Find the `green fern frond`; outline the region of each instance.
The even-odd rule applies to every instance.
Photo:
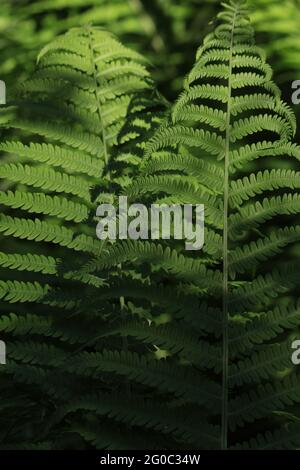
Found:
[[[276,431],[268,431],[264,434],[260,434],[251,439],[250,441],[241,443],[235,445],[233,449],[236,450],[277,450],[293,450],[299,446],[300,438],[300,428],[298,423],[289,423],[288,425],[275,430]]]
[[[202,342],[192,335],[190,331],[185,331],[184,328],[179,330],[171,324],[156,326],[147,325],[135,320],[129,320],[122,323],[117,327],[108,330],[103,336],[110,336],[115,334],[119,334],[123,336],[131,336],[136,338],[143,342],[149,343],[166,350],[171,354],[179,354],[179,356],[201,368],[205,368],[211,365],[219,369],[220,357],[220,351],[206,342]]]
[[[229,379],[232,386],[240,386],[244,384],[253,384],[258,383],[262,380],[268,380],[276,377],[276,373],[286,370],[291,368],[291,346],[290,343],[281,344],[264,347],[262,350],[252,355],[251,359],[240,360],[237,364],[230,367]]]
[[[217,427],[212,426],[205,422],[201,422],[201,427],[196,420],[192,423],[185,414],[181,413],[175,417],[173,409],[168,409],[161,407],[158,403],[150,404],[142,400],[125,399],[120,395],[107,395],[104,394],[96,396],[89,396],[83,397],[80,401],[72,403],[57,411],[54,420],[60,421],[65,416],[80,410],[89,411],[95,413],[100,416],[106,416],[118,422],[133,426],[137,426],[146,429],[150,429],[156,432],[161,433],[173,434],[177,439],[186,441],[194,444],[200,439],[202,442],[211,441],[217,446]]]
[[[299,323],[300,310],[299,309],[299,303],[292,303],[287,306],[277,306],[273,310],[251,318],[249,318],[247,322],[240,325],[232,324],[231,327],[232,332],[231,334],[230,341],[231,349],[233,357],[240,353],[246,352],[252,349],[254,344],[261,344],[265,341],[268,341],[279,336],[286,330],[292,330],[296,328]]]
[[[28,302],[32,302],[41,301],[45,297],[49,290],[49,286],[43,286],[36,282],[33,283],[20,281],[0,281],[0,298],[10,303],[14,303],[21,302],[21,303]]]
[[[186,174],[192,175],[197,177],[198,181],[208,187],[212,192],[218,192],[218,184],[223,175],[221,168],[213,163],[209,163],[204,160],[201,160],[191,155],[179,155],[162,152],[154,155],[146,162],[142,168],[142,171],[146,174],[152,174],[169,170],[180,171],[184,172]]]
[[[276,157],[282,156],[283,157],[289,156],[294,158],[299,161],[300,157],[299,147],[297,145],[292,143],[276,142],[274,144],[271,142],[263,141],[255,144],[249,145],[242,147],[238,150],[233,150],[230,154],[230,167],[233,171],[234,168],[241,168],[245,164],[253,160],[269,156]]]
[[[50,319],[44,316],[29,314],[22,316],[11,313],[7,316],[1,316],[0,323],[0,331],[22,336],[28,334],[28,333],[46,335],[51,327],[51,323]]]
[[[276,410],[277,402],[270,391],[279,387],[278,374],[292,368],[289,342],[281,342],[285,329],[291,331],[298,325],[299,313],[295,305],[284,307],[288,297],[293,296],[299,285],[298,263],[291,260],[298,247],[299,187],[297,165],[300,155],[298,146],[292,142],[296,129],[296,121],[293,112],[281,99],[281,92],[272,80],[272,71],[262,50],[254,46],[254,34],[249,22],[246,3],[230,1],[219,16],[221,24],[208,36],[198,51],[195,64],[184,83],[185,88],[172,110],[171,119],[156,132],[146,147],[146,163],[142,170],[148,175],[160,176],[162,194],[166,192],[169,196],[162,201],[187,200],[191,203],[202,202],[208,210],[221,208],[222,215],[215,212],[213,217],[206,217],[206,223],[222,230],[222,250],[217,261],[222,262],[223,294],[216,297],[208,295],[209,306],[219,302],[223,307],[223,360],[222,449],[230,448],[228,431],[245,422],[252,423],[249,427],[250,434],[255,434],[255,421],[266,416],[272,422],[272,411]],[[142,176],[129,187],[150,195],[160,190],[159,181]],[[270,379],[268,387],[257,394],[251,391],[243,397],[244,406],[237,412],[231,410],[243,400],[237,397],[243,393],[245,385],[251,386]],[[207,201],[205,193],[199,193],[197,182],[213,190],[214,197]],[[284,249],[289,246],[286,266],[280,266]],[[290,397],[288,379],[281,391]],[[285,398],[280,409],[293,404],[291,399]],[[182,187],[186,184],[185,195],[180,190],[176,178],[180,179]],[[284,227],[277,227],[280,216],[284,217]],[[270,394],[272,398],[265,409],[263,403]],[[266,308],[271,309],[278,303],[277,310],[265,313]],[[195,296],[204,294],[190,290]],[[295,387],[299,381],[294,377]],[[163,181],[167,189],[163,191]],[[234,431],[233,439],[238,438]],[[170,178],[174,183],[168,185]],[[268,345],[260,346],[266,341]]]
[[[144,357],[134,353],[127,353],[115,351],[105,351],[101,353],[83,353],[72,358],[72,364],[66,366],[66,370],[73,373],[87,376],[92,374],[95,378],[105,372],[111,372],[128,377],[132,381],[151,386],[163,392],[172,392],[178,397],[183,397],[187,400],[193,403],[203,404],[208,402],[212,399],[219,400],[219,387],[213,382],[199,377],[196,380],[193,371],[188,367],[181,367],[172,365],[171,361],[165,360],[166,361],[149,360]],[[204,388],[201,384],[205,383]]]
[[[80,197],[87,202],[90,202],[90,185],[84,179],[66,174],[50,168],[38,167],[33,167],[28,165],[24,165],[20,163],[8,163],[6,164],[0,165],[0,178],[5,178],[17,183],[22,183],[26,185],[47,190],[53,190],[59,193],[68,193]]]
[[[172,251],[168,248],[164,249],[162,245],[158,245],[153,242],[129,241],[125,241],[106,249],[105,255],[103,259],[99,258],[89,265],[89,271],[99,271],[110,268],[126,261],[137,261],[139,264],[150,260],[154,265],[156,261],[161,268],[185,281],[192,282],[199,285],[203,288],[217,288],[221,280],[219,271],[207,270],[205,266],[201,260],[195,260],[179,254],[174,250]]]
[[[253,241],[248,245],[244,245],[243,247],[238,247],[230,253],[229,269],[232,277],[234,277],[238,273],[243,273],[254,269],[260,265],[260,263],[264,262],[270,258],[282,252],[285,247],[289,244],[294,243],[299,241],[300,233],[300,227],[297,226],[293,227],[286,227],[278,229],[276,232],[272,232],[269,236]]]
[[[98,161],[94,161],[92,157],[87,154],[77,152],[49,144],[45,144],[32,143],[28,145],[24,145],[22,142],[8,141],[4,143],[0,143],[0,149],[6,153],[11,153],[35,161],[48,164],[49,166],[62,168],[67,171],[90,176],[101,176],[102,169]]]
[[[259,172],[256,174],[252,174],[248,177],[238,180],[232,182],[230,201],[233,207],[239,207],[243,202],[248,200],[256,195],[266,191],[271,191],[275,189],[287,188],[292,189],[299,189],[299,177],[300,173],[289,169],[282,169],[276,170],[274,169],[270,171],[266,170],[263,172]]]
[[[44,194],[45,193],[26,193],[19,191],[12,192],[12,191],[0,193],[0,204],[16,209],[18,208],[30,212],[28,213],[42,214],[54,216],[61,218],[67,221],[81,222],[87,219],[88,215],[88,206],[70,201],[68,199],[56,196],[52,197]]]
[[[65,447],[67,433],[72,445],[100,449],[164,448],[241,449],[292,448],[299,445],[297,414],[300,400],[299,379],[291,360],[291,343],[298,331],[300,316],[297,294],[300,281],[298,264],[299,238],[299,146],[293,143],[297,124],[292,110],[283,102],[264,51],[256,47],[246,2],[230,0],[218,16],[216,29],[207,36],[184,83],[184,90],[173,107],[156,91],[145,58],[123,46],[114,35],[94,26],[76,27],[47,45],[39,55],[36,73],[17,87],[14,101],[0,108],[0,122],[3,130],[0,203],[5,211],[0,216],[1,250],[0,331],[7,343],[7,365],[0,370],[6,397],[19,388],[21,395],[11,422],[9,399],[3,401],[1,409],[6,424],[0,434],[0,449],[20,442],[19,436],[24,436],[24,445]],[[205,244],[202,251],[184,254],[179,241],[148,242],[144,241],[100,241],[96,239],[95,210],[97,204],[116,201],[119,194],[128,195],[132,201],[178,204],[205,204]],[[137,11],[132,17],[126,2],[97,0],[97,14],[117,21],[126,31],[140,19]],[[65,1],[48,0],[27,6],[40,19],[48,7],[60,10]],[[64,25],[75,24],[79,17],[77,7],[96,0],[75,0],[74,18],[66,18]],[[150,22],[159,52],[168,47],[158,33],[160,26]],[[20,422],[27,414],[33,417],[29,433]],[[88,9],[81,12],[82,18],[91,20]],[[177,16],[186,15],[189,4]]]
[[[200,129],[191,129],[178,125],[175,126],[163,128],[157,132],[147,147],[146,157],[149,157],[152,153],[170,146],[173,147],[177,144],[184,144],[190,147],[198,147],[209,152],[213,155],[221,156],[225,148],[225,142],[223,138],[214,133]]]
[[[44,274],[56,274],[58,261],[55,259],[49,256],[30,254],[21,255],[19,254],[8,254],[0,252],[0,266],[14,270],[25,271],[40,272]]]
[[[239,312],[243,309],[250,309],[258,305],[268,306],[272,299],[276,299],[279,295],[287,292],[298,285],[299,281],[299,274],[297,266],[297,263],[290,263],[289,265],[279,269],[274,269],[272,272],[265,275],[260,275],[252,280],[251,283],[245,283],[245,285],[237,288],[232,292],[229,304],[231,310]]]
[[[273,384],[260,385],[255,389],[231,401],[231,410],[230,414],[231,418],[230,422],[230,426],[233,431],[238,426],[242,426],[246,423],[250,423],[257,419],[266,417],[275,410],[279,411],[294,403],[299,403],[300,398],[299,393],[299,379],[295,373]]]
[[[244,231],[258,227],[262,224],[278,215],[298,214],[300,206],[300,195],[297,193],[293,194],[292,193],[281,196],[274,196],[270,198],[264,198],[263,203],[257,202],[248,204],[239,208],[239,213],[233,214],[230,217],[230,226],[229,231],[230,237],[234,238],[234,236],[239,234]],[[268,185],[268,179],[266,183]]]

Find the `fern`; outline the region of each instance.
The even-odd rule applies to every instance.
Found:
[[[300,279],[296,255],[299,242],[299,148],[292,140],[296,131],[294,114],[282,100],[263,52],[255,44],[244,1],[230,2],[219,16],[219,23],[198,51],[195,64],[185,81],[184,90],[172,109],[156,91],[144,59],[118,42],[114,36],[96,27],[77,28],[51,42],[40,52],[36,73],[18,89],[13,101],[0,110],[3,134],[0,174],[2,180],[0,230],[1,234],[0,331],[8,345],[8,365],[0,371],[7,397],[18,387],[20,391],[14,403],[13,425],[0,434],[0,448],[28,448],[156,449],[162,446],[168,449],[278,449],[299,447],[298,405],[300,400],[298,375],[290,360],[290,344],[299,324],[299,303],[296,299]],[[168,242],[117,241],[113,244],[95,239],[95,205],[104,200],[114,201],[119,193],[128,195],[132,201],[141,198],[146,203],[154,202],[204,203],[206,210],[206,241],[203,252],[184,253],[180,241]],[[22,419],[28,408],[31,413],[29,438],[24,432]],[[11,403],[3,401],[5,423],[11,416]],[[66,441],[66,429],[72,431],[71,441]],[[39,2],[34,11],[44,9]]]
[[[254,443],[256,430],[265,421],[268,436],[278,436],[281,431],[276,429],[276,421],[272,416],[277,409],[297,413],[299,378],[292,365],[290,344],[283,335],[284,328],[278,323],[272,324],[273,313],[265,314],[265,309],[276,308],[294,312],[292,305],[284,306],[299,286],[297,262],[293,263],[293,249],[298,243],[299,197],[297,164],[299,148],[291,140],[295,133],[295,120],[291,111],[281,100],[279,91],[272,81],[270,68],[265,62],[264,54],[253,45],[253,33],[249,26],[247,9],[244,2],[231,2],[219,16],[222,23],[198,51],[196,64],[187,78],[185,88],[172,110],[171,120],[157,132],[147,145],[145,171],[149,175],[138,179],[129,186],[129,194],[135,195],[141,192],[156,194],[163,202],[165,193],[172,201],[195,203],[195,198],[209,208],[206,222],[210,231],[219,237],[220,250],[212,256],[211,263],[215,270],[222,268],[223,292],[212,297],[205,291],[212,304],[222,305],[223,315],[222,418],[221,448],[238,447],[240,429],[247,423],[247,436],[252,434]],[[294,170],[286,170],[283,163],[286,156],[294,161]],[[222,217],[211,217],[211,205],[214,210],[223,207]],[[251,162],[259,159],[259,170],[252,170]],[[296,319],[285,324],[291,330],[297,324]],[[285,227],[278,227],[279,216],[284,217]],[[246,383],[251,389],[239,398]],[[205,282],[198,278],[200,288],[205,289]],[[213,177],[218,174],[219,183],[213,184]],[[283,399],[276,396],[279,389]],[[251,349],[257,344],[257,352]],[[181,170],[186,176],[182,179]]]

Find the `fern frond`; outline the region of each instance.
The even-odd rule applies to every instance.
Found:
[[[38,219],[33,220],[27,219],[16,218],[2,214],[0,217],[0,232],[7,236],[12,236],[21,239],[34,240],[40,242],[49,242],[70,248],[76,251],[81,251],[97,254],[101,253],[103,246],[100,241],[82,234],[77,236],[73,230],[63,227]]]
[[[242,273],[251,271],[260,265],[260,263],[264,262],[270,258],[282,252],[287,245],[299,241],[300,233],[300,227],[297,226],[293,227],[286,227],[278,229],[276,232],[272,232],[269,236],[260,239],[242,247],[238,247],[229,254],[229,269],[232,277],[234,278],[237,273]]]
[[[10,303],[14,303],[21,302],[21,303],[28,302],[32,302],[41,301],[46,295],[49,291],[49,286],[43,286],[36,282],[33,283],[20,281],[0,281],[0,298]]]
[[[274,410],[279,411],[294,403],[299,403],[300,398],[299,393],[299,379],[295,373],[273,384],[259,385],[257,389],[244,394],[238,398],[232,400],[230,416],[231,416],[230,426],[232,430],[244,425],[244,423],[252,423],[254,420],[268,416]]]
[[[151,153],[158,151],[170,146],[173,147],[177,144],[184,144],[190,147],[198,147],[214,155],[220,156],[224,152],[225,144],[224,139],[216,134],[200,129],[189,129],[179,125],[177,125],[170,128],[163,128],[157,132],[147,147],[146,157],[149,157]]]
[[[168,248],[164,249],[162,245],[157,245],[156,243],[136,241],[124,241],[106,250],[104,258],[97,259],[92,263],[89,264],[89,271],[100,271],[130,260],[134,262],[135,260],[139,263],[150,261],[155,265],[156,261],[161,268],[185,281],[192,282],[204,288],[218,288],[220,281],[220,273],[217,271],[207,270],[205,266],[201,260],[195,260],[179,254],[174,250],[172,251]]]
[[[281,196],[276,196],[269,198],[264,198],[263,202],[250,203],[240,208],[239,213],[230,215],[229,222],[230,225],[229,230],[230,237],[237,235],[244,231],[257,227],[278,215],[298,214],[300,207],[300,194],[290,194],[292,193]]]
[[[264,347],[261,351],[253,354],[251,358],[239,361],[237,364],[230,367],[229,378],[231,386],[240,386],[244,384],[253,384],[258,383],[262,380],[271,379],[276,377],[276,373],[283,371],[291,367],[291,346],[289,343],[281,344]]]
[[[135,320],[129,320],[122,323],[117,327],[108,330],[102,336],[110,336],[115,334],[119,334],[123,336],[131,336],[148,343],[165,349],[171,354],[179,354],[179,356],[201,368],[207,367],[211,365],[219,369],[220,357],[220,351],[209,343],[200,341],[187,330],[181,329],[179,331],[171,324],[156,326],[147,325]]]
[[[90,202],[90,185],[84,179],[66,174],[50,168],[38,167],[33,167],[28,165],[24,165],[20,163],[9,163],[0,165],[0,178],[5,178],[14,182],[26,184],[26,185],[47,190],[52,190],[61,193],[73,194],[73,195],[78,196],[87,202]]]
[[[233,357],[248,350],[252,349],[254,344],[261,344],[265,341],[268,341],[281,335],[286,330],[293,330],[299,323],[299,315],[300,317],[299,303],[293,302],[286,307],[278,305],[273,310],[251,318],[245,323],[238,325],[234,323],[231,326],[231,331],[230,344]]]
[[[126,193],[130,199],[142,193],[150,193],[155,194],[164,193],[171,194],[174,199],[179,199],[181,203],[198,204],[201,200],[205,205],[206,211],[205,215],[208,223],[217,228],[221,227],[220,219],[222,214],[221,209],[217,203],[216,205],[216,197],[212,195],[202,186],[193,184],[191,178],[178,177],[164,174],[166,175],[158,175],[142,177],[135,179],[130,185],[126,187]]]
[[[282,169],[276,170],[274,169],[270,171],[266,170],[263,172],[259,172],[256,174],[252,174],[248,177],[244,177],[243,179],[232,181],[230,191],[230,200],[232,207],[239,207],[242,203],[259,194],[266,191],[271,191],[275,189],[287,188],[294,189],[300,189],[299,178],[300,173],[289,169]]]
[[[60,167],[70,172],[73,172],[90,176],[101,176],[101,172],[103,167],[98,161],[95,162],[93,158],[87,154],[76,152],[76,151],[49,144],[44,144],[32,143],[28,145],[24,145],[22,142],[8,141],[4,143],[0,143],[0,150],[33,160],[41,163],[45,163],[52,167]]]
[[[300,427],[298,423],[288,423],[286,426],[279,428],[274,431],[268,431],[264,434],[259,434],[250,440],[251,441],[236,444],[232,449],[237,450],[293,450],[299,446],[300,438]]]
[[[236,121],[233,125],[231,135],[231,141],[235,142],[244,138],[247,136],[263,131],[270,131],[277,134],[279,139],[284,142],[288,141],[288,139],[293,135],[293,131],[289,124],[283,119],[279,117],[265,114],[265,115],[252,116],[252,117],[241,120]]]
[[[54,444],[55,448],[68,445],[101,449],[172,448],[245,449],[290,448],[299,444],[297,415],[300,399],[298,377],[291,361],[291,341],[299,331],[300,307],[296,298],[300,280],[297,255],[299,250],[299,147],[292,142],[297,127],[293,111],[283,102],[264,51],[256,47],[246,2],[230,0],[217,20],[218,24],[199,49],[195,64],[184,82],[184,89],[173,108],[156,92],[144,58],[122,45],[114,35],[94,26],[74,28],[49,44],[39,54],[36,73],[18,86],[14,101],[0,108],[0,122],[3,130],[0,203],[6,211],[0,215],[1,253],[0,299],[4,314],[0,317],[0,331],[9,347],[7,365],[0,369],[5,399],[0,407],[3,417],[0,448],[18,444],[24,435],[24,447]],[[114,202],[120,193],[147,203],[205,204],[205,244],[201,252],[185,254],[179,241],[164,241],[160,244],[141,241],[102,242],[96,239],[95,206],[105,201]],[[41,19],[48,7],[64,11],[64,26],[57,25],[57,31],[79,21],[78,7],[82,16],[78,24],[105,17],[132,37],[140,18],[136,3],[100,0],[75,0],[71,17],[65,16],[64,0],[51,0],[23,6]],[[188,29],[179,22],[161,38],[160,22],[151,22],[151,14],[140,5],[146,25],[154,30],[157,58],[163,58],[173,34]],[[180,13],[166,2],[155,6],[171,18],[188,18],[189,3]],[[9,400],[17,385],[21,399]],[[22,423],[33,417],[28,431]],[[12,403],[16,408],[11,421]]]
[[[193,372],[189,367],[181,367],[172,365],[171,361],[157,361],[149,360],[134,353],[127,353],[115,351],[105,351],[101,353],[83,353],[72,358],[72,364],[66,366],[67,371],[74,373],[87,376],[91,374],[95,377],[101,375],[104,371],[113,372],[127,377],[131,380],[145,385],[149,385],[163,392],[172,392],[178,397],[183,397],[189,401],[200,404],[207,403],[213,396],[217,401],[219,398],[219,387],[212,382],[205,379],[199,378],[195,379]],[[186,378],[182,382],[182,377]]]
[[[272,299],[278,298],[279,294],[288,292],[288,291],[299,284],[299,274],[296,263],[294,264],[290,263],[288,267],[284,267],[280,269],[276,269],[264,276],[260,275],[252,280],[251,283],[246,283],[240,287],[236,288],[232,293],[229,301],[230,309],[234,312],[235,308],[238,313],[243,309],[250,309],[259,305],[269,305]]]
[[[89,411],[94,413],[99,416],[106,416],[118,422],[133,426],[137,426],[146,429],[150,429],[156,432],[161,433],[173,434],[177,439],[186,441],[194,444],[200,440],[214,446],[217,446],[217,436],[218,428],[202,422],[199,430],[199,420],[197,424],[195,419],[191,422],[187,415],[179,413],[180,419],[177,413],[175,418],[174,410],[164,408],[156,403],[152,404],[142,400],[125,399],[120,395],[109,395],[102,394],[97,396],[89,396],[83,397],[80,401],[72,403],[58,410],[55,415],[53,421],[59,421],[65,416],[80,410]]]
[[[212,163],[209,163],[204,160],[201,160],[191,155],[179,155],[162,152],[154,155],[153,154],[151,159],[146,162],[142,168],[142,171],[146,174],[152,174],[169,170],[174,170],[181,171],[187,174],[192,175],[197,177],[198,181],[206,186],[211,190],[215,192],[219,192],[217,187],[223,175],[222,169],[218,166]]]
[[[30,213],[42,214],[54,216],[61,218],[67,221],[81,222],[87,219],[88,215],[88,209],[85,205],[73,202],[65,198],[56,196],[52,197],[44,194],[45,193],[32,193],[17,191],[13,192],[9,191],[0,193],[0,204],[17,209],[18,208],[28,211]]]
[[[49,256],[30,254],[21,255],[19,254],[8,254],[0,252],[0,266],[11,269],[15,269],[21,271],[25,271],[40,272],[44,274],[57,274],[57,268],[58,260],[55,259]]]
[[[233,150],[230,154],[231,169],[237,168],[241,168],[245,164],[253,160],[269,156],[275,157],[280,156],[286,156],[293,157],[299,161],[300,159],[300,153],[299,148],[296,144],[290,143],[280,142],[276,143],[264,141],[256,144],[248,145],[242,147],[238,150]]]
[[[22,336],[28,334],[28,333],[46,335],[51,327],[51,323],[50,319],[44,316],[29,314],[22,316],[11,313],[7,316],[1,316],[0,321],[0,331]]]

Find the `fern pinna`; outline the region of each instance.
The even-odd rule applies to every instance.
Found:
[[[295,418],[291,416],[292,407],[284,414],[285,406],[293,401],[297,404],[297,372],[292,370],[289,332],[294,329],[299,319],[298,305],[295,301],[299,279],[294,263],[286,266],[286,260],[292,260],[298,238],[297,171],[298,147],[290,142],[295,129],[295,120],[290,110],[280,100],[279,90],[271,81],[271,72],[264,60],[263,52],[255,48],[243,5],[230,6],[224,16],[225,21],[199,52],[197,63],[187,80],[186,90],[173,110],[173,122],[160,131],[148,146],[149,161],[145,164],[144,173],[152,175],[140,179],[126,188],[126,193],[133,197],[142,193],[167,193],[168,201],[193,202],[204,202],[206,206],[206,221],[208,225],[205,248],[207,259],[188,259],[180,254],[141,243],[127,243],[110,251],[110,263],[125,262],[135,257],[140,260],[156,261],[159,267],[178,278],[193,283],[176,285],[180,296],[187,291],[191,296],[186,304],[200,305],[199,318],[189,314],[186,306],[180,311],[184,321],[180,328],[181,332],[198,326],[200,336],[205,337],[203,329],[212,343],[212,333],[216,338],[212,345],[202,340],[195,355],[188,345],[171,344],[164,339],[155,339],[156,344],[166,347],[173,357],[177,347],[189,363],[208,371],[214,363],[212,374],[222,371],[218,355],[218,340],[221,329],[224,337],[223,372],[223,395],[222,448],[228,447],[227,426],[231,429],[229,447],[280,448],[297,446],[299,433],[295,409]],[[229,291],[227,295],[217,294],[221,265],[224,292]],[[295,170],[285,170],[284,161],[294,161]],[[224,165],[226,161],[228,183],[222,188],[221,182],[224,178]],[[110,267],[109,263],[98,260],[94,267]],[[228,390],[232,391],[233,399],[227,409]],[[132,330],[131,336],[143,338],[143,333]],[[176,330],[179,324],[178,312],[173,323]],[[121,292],[133,295],[126,285]],[[220,329],[220,317],[226,318],[224,324]],[[209,421],[215,423],[219,411]],[[227,356],[228,348],[230,355],[230,371]],[[270,271],[268,260],[272,260],[272,273]],[[183,172],[187,175],[176,175],[176,170]],[[202,441],[199,445],[205,448],[207,444]],[[243,434],[240,428],[247,423]],[[223,311],[219,308],[223,299]],[[263,340],[268,346],[261,347]],[[271,195],[275,188],[276,196]],[[287,427],[285,419],[290,420]]]
[[[1,449],[9,448],[210,449],[275,449],[299,447],[300,434],[297,406],[300,398],[298,374],[291,362],[291,340],[299,323],[299,304],[296,299],[299,282],[296,261],[299,232],[298,173],[299,147],[292,143],[296,122],[290,109],[283,103],[261,49],[255,48],[244,2],[230,2],[220,16],[220,24],[198,51],[196,63],[186,80],[184,92],[152,138],[163,107],[140,57],[124,48],[107,33],[90,27],[72,31],[43,50],[35,76],[20,90],[22,96],[1,111],[1,122],[14,133],[0,144],[3,155],[0,171],[4,184],[1,196],[2,267],[0,332],[8,345],[8,365],[0,369],[2,381],[2,424],[0,433]],[[205,203],[206,222],[204,251],[186,255],[180,243],[125,241],[110,245],[95,239],[95,209],[97,201],[117,195],[121,190],[133,200],[143,197],[146,202]]]
[[[198,345],[198,358],[185,351],[190,363],[217,382],[222,380],[222,395],[219,406],[205,416],[212,423],[221,414],[221,448],[240,448],[268,449],[293,448],[299,444],[298,406],[299,400],[299,376],[291,361],[291,343],[299,321],[299,304],[297,300],[299,281],[297,254],[299,243],[299,147],[291,141],[295,133],[295,118],[290,108],[281,101],[279,88],[272,82],[272,71],[266,62],[263,51],[255,46],[244,2],[231,2],[219,16],[221,23],[198,50],[196,63],[186,80],[184,91],[173,108],[172,121],[161,128],[147,146],[148,159],[143,167],[145,175],[131,184],[127,190],[132,196],[144,191],[148,195],[159,194],[159,201],[192,203],[201,202],[205,204],[206,224],[206,238],[203,255],[186,260],[180,255],[164,252],[162,267],[167,259],[166,268],[183,280],[189,281],[188,285],[180,283],[177,288],[194,295],[194,317],[190,325],[194,327],[196,317],[201,341]],[[207,329],[207,318],[216,323]],[[184,322],[190,322],[189,315],[185,315]],[[217,350],[222,347],[222,352],[218,357]],[[219,340],[222,331],[222,346]],[[207,348],[212,346],[214,353]]]

